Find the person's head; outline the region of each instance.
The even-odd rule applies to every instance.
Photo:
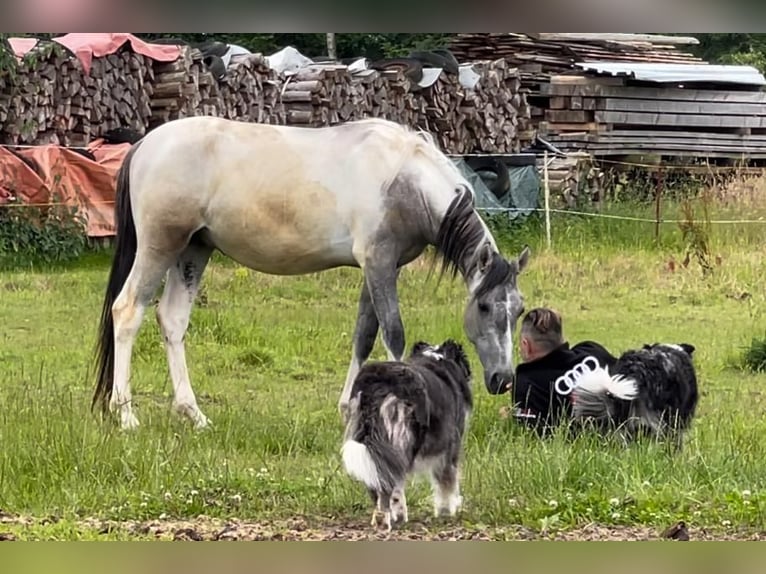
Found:
[[[530,310],[524,317],[521,324],[519,341],[522,360],[526,362],[537,359],[546,355],[565,342],[562,325],[562,318],[557,312],[549,308],[540,307]]]

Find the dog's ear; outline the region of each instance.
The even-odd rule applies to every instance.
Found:
[[[439,350],[447,359],[452,361],[459,365],[466,377],[470,377],[471,373],[470,365],[466,354],[461,344],[452,339],[448,339],[440,345]]]
[[[644,344],[642,348],[642,350],[651,350],[657,344]]]
[[[694,345],[686,343],[680,343],[679,346],[690,356],[692,356],[696,349]]]
[[[412,347],[411,356],[422,354],[426,350],[432,346],[424,341],[416,341]]]

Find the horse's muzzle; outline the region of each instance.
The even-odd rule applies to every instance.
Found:
[[[509,386],[513,384],[515,378],[513,372],[507,373],[493,373],[489,379],[485,379],[485,383],[490,394],[501,394],[509,391],[510,390]]]

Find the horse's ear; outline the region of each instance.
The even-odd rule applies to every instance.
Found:
[[[527,266],[529,261],[530,255],[530,249],[528,245],[525,245],[520,254],[518,258],[518,265],[519,273],[523,272]]]
[[[486,271],[489,267],[493,259],[494,253],[489,243],[484,243],[481,248],[479,252],[479,269],[482,273]]]

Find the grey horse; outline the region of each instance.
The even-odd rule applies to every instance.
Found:
[[[400,360],[406,348],[396,286],[401,268],[421,255],[429,244],[442,259],[442,272],[461,273],[469,295],[463,319],[465,333],[478,353],[486,386],[496,386],[513,380],[513,334],[524,303],[516,280],[529,261],[529,248],[525,246],[517,259],[503,258],[491,233],[475,210],[472,188],[451,160],[441,152],[429,135],[382,119],[366,119],[329,127],[308,128],[240,122],[205,115],[169,121],[148,133],[129,150],[117,176],[115,250],[103,304],[96,355],[97,381],[92,407],[100,403],[103,413],[119,414],[122,429],[135,428],[139,423],[132,409],[129,379],[132,349],[146,309],[163,277],[167,277],[157,311],[173,387],[173,409],[189,418],[198,429],[210,423],[197,404],[187,368],[184,338],[203,273],[214,249],[254,271],[280,275],[308,274],[342,266],[361,268],[363,275],[350,363],[338,406],[345,418],[352,381],[371,353],[379,328],[389,360]]]

